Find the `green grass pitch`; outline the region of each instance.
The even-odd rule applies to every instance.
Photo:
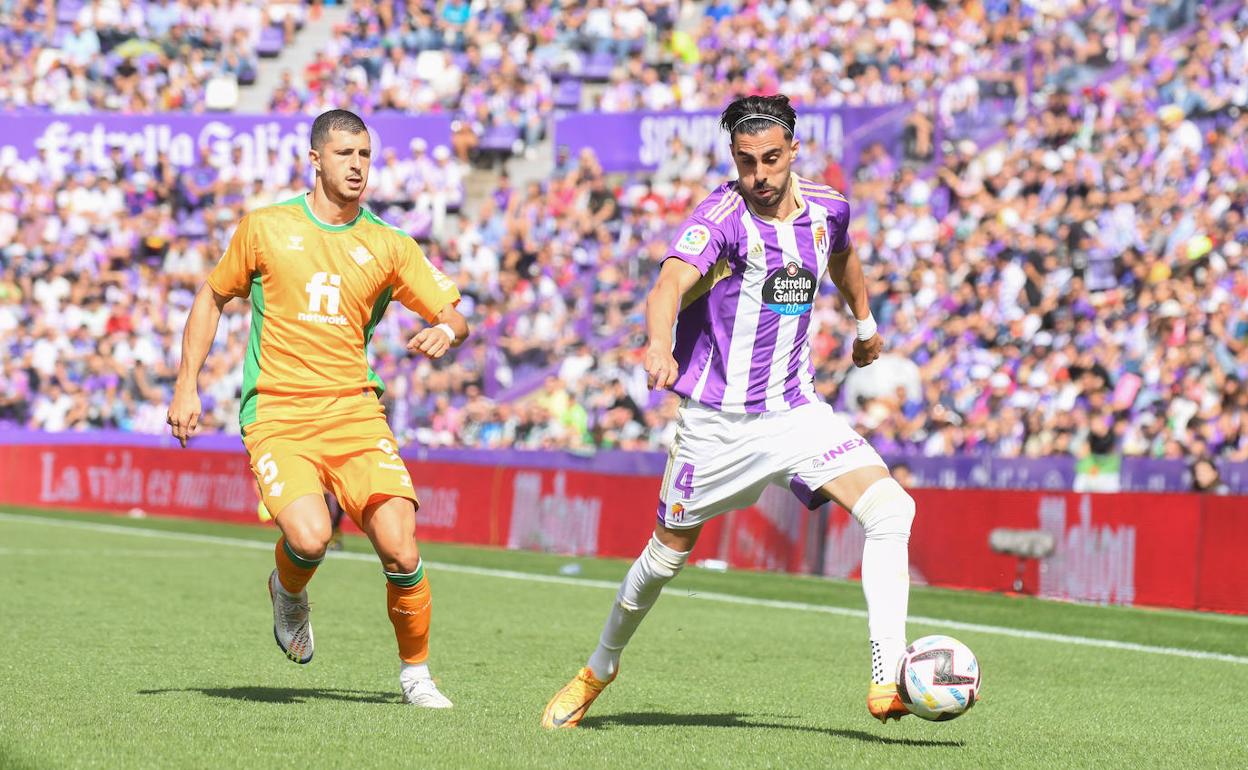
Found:
[[[455,709],[439,713],[406,707],[399,701],[395,644],[384,607],[384,581],[364,539],[349,539],[346,555],[331,554],[310,586],[317,646],[312,664],[298,667],[281,656],[273,641],[265,580],[272,566],[273,530],[198,522],[11,511],[0,516],[0,768],[117,767],[567,768],[1030,767],[1248,767],[1248,720],[1237,699],[1248,687],[1248,618],[1071,605],[978,593],[916,588],[912,595],[910,636],[949,632],[975,649],[985,671],[984,700],[960,720],[935,725],[912,717],[883,727],[865,712],[868,657],[859,585],[782,575],[686,570],[666,591],[627,651],[619,678],[596,703],[580,729],[547,734],[537,724],[545,702],[581,665],[595,643],[625,561],[581,560],[579,577],[558,576],[568,557],[429,544],[423,547],[435,599],[431,668]],[[1087,639],[1109,640],[1114,647],[1089,646]]]

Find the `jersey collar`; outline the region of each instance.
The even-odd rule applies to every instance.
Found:
[[[328,232],[342,232],[351,228],[360,220],[364,212],[362,204],[356,216],[351,221],[341,225],[333,225],[324,222],[317,217],[312,210],[308,202],[309,192],[299,196],[300,202],[305,213],[312,222],[319,228]]]

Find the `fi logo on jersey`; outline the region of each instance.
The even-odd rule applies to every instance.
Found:
[[[763,302],[767,308],[776,313],[784,315],[800,315],[811,311],[816,283],[814,274],[795,262],[790,262],[784,268],[774,271],[763,283]]]
[[[298,313],[298,320],[307,322],[345,326],[349,321],[338,313],[341,299],[341,275],[324,272],[316,272],[305,286],[309,298],[307,312]]]

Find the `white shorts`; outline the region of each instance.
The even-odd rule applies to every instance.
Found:
[[[827,500],[817,490],[830,481],[861,467],[888,467],[874,449],[829,405],[822,402],[807,404],[785,412],[749,414],[725,413],[688,400],[679,408],[678,427],[660,491],[658,522],[671,529],[693,528],[722,513],[745,508],[756,503],[768,484],[788,487],[805,504],[814,509]]]

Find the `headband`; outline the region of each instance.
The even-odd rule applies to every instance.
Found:
[[[770,115],[758,113],[750,113],[738,120],[731,128],[730,134],[735,133],[742,124],[749,120],[760,119],[776,123],[790,133],[794,133],[794,128],[781,119]]]

